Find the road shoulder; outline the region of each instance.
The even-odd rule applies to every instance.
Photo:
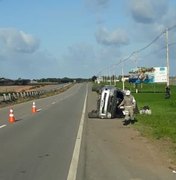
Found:
[[[122,119],[90,119],[86,117],[81,154],[79,166],[83,168],[79,168],[78,179],[91,180],[105,180],[109,179],[113,180],[122,179],[144,179],[144,177],[148,177],[145,179],[175,179],[176,175],[175,175],[170,167],[171,166],[169,160],[162,154],[158,148],[147,139],[141,136],[139,132],[133,128],[133,125],[123,126]],[[88,98],[87,109],[87,113],[96,108],[97,93],[90,91]]]

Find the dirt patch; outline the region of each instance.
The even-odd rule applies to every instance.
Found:
[[[1,93],[12,92],[17,92],[28,91],[32,89],[33,88],[35,87],[33,86],[27,85],[25,86],[0,86],[0,91]]]
[[[165,161],[166,159],[168,163],[168,168],[172,170],[176,171],[176,146],[173,142],[172,143],[170,139],[160,139],[162,140],[149,139],[150,143],[154,146],[158,148],[156,149],[159,150],[159,151]]]

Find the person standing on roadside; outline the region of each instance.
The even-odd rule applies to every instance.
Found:
[[[166,86],[165,93],[165,99],[169,99],[170,97],[170,93],[171,95],[170,91],[170,87],[168,86]]]
[[[123,104],[124,108],[125,116],[124,125],[126,125],[130,123],[130,122],[133,123],[134,121],[134,110],[136,106],[136,101],[135,99],[131,94],[130,90],[126,90],[125,93],[123,101],[122,101],[118,107],[122,106]]]

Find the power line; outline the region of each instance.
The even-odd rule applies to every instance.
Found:
[[[134,51],[126,58],[122,60],[124,62],[130,59],[133,55],[141,52],[148,48],[158,40],[164,33],[163,31],[162,33],[161,33],[156,37],[148,44],[144,47],[135,51]]]
[[[158,40],[166,31],[167,30],[163,31],[149,43],[149,44],[142,48],[132,52],[127,58],[120,60],[120,62],[114,65],[119,65],[119,64],[128,60],[135,54],[139,53],[143,51],[148,48]],[[176,25],[172,25],[174,26],[168,28],[168,31],[170,31],[175,28],[176,28]]]
[[[135,53],[141,53],[139,52],[143,51],[149,47],[157,41],[163,34],[163,32],[159,35],[147,45],[144,47],[136,51]]]
[[[120,63],[128,61],[131,57],[138,53],[139,53],[143,51],[149,47],[157,41],[164,33],[163,31],[162,33],[161,33],[150,42],[149,44],[142,48],[132,52],[128,57],[123,59],[119,61],[120,62],[113,65],[119,65]],[[175,26],[176,28],[176,25]]]
[[[174,26],[168,28],[168,32],[169,31],[176,28],[176,25],[172,25]]]
[[[142,57],[146,57],[157,53],[163,50],[164,49],[166,49],[166,46],[164,46],[159,49],[152,51]],[[167,45],[170,47],[171,47],[175,45],[176,45],[176,42],[174,42]]]
[[[163,31],[157,36],[148,44],[142,48],[132,52],[130,55],[125,58],[121,60],[117,63],[115,64],[113,64],[109,67],[113,66],[116,66],[122,63],[127,61],[133,56],[136,54],[140,53],[148,48],[152,45],[165,33],[166,33],[166,30]],[[172,26],[166,29],[169,31],[170,31],[176,28],[176,24]],[[105,70],[107,69],[107,67],[103,69],[103,70],[98,73],[99,74]]]

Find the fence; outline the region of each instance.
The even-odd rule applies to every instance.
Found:
[[[59,86],[55,88],[49,89],[48,88],[46,89],[44,88],[39,90],[33,91],[14,92],[10,93],[4,93],[1,95],[0,96],[0,103],[8,103],[18,101],[18,100],[33,99],[47,96],[47,94],[62,92],[64,90],[70,87],[71,83],[67,83],[69,84],[64,84]]]

